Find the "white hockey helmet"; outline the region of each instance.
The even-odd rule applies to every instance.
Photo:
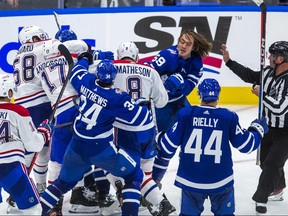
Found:
[[[139,55],[138,57],[139,51],[139,50],[135,44],[136,43],[130,42],[122,42],[117,50],[118,59],[129,58],[130,58],[136,62],[138,61]]]
[[[49,39],[49,37],[47,33],[42,29],[39,27],[35,25],[28,25],[30,26],[26,26],[20,31],[18,36],[19,38],[20,43],[23,44],[29,42],[33,42],[33,37],[37,37],[41,40],[45,40]]]
[[[56,39],[51,39],[53,40],[48,40],[44,42],[43,47],[43,54],[45,59],[48,59],[56,57],[62,54],[60,52],[58,48],[58,47],[61,43],[60,41]]]
[[[6,97],[10,98],[8,94],[8,93],[10,89],[14,92],[16,91],[16,87],[13,76],[11,75],[6,74],[1,76],[0,77],[0,97]]]

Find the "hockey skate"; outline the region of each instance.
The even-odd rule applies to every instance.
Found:
[[[101,194],[101,191],[98,195],[99,205],[100,205],[101,215],[106,216],[113,214],[116,210],[119,210],[120,212],[120,204],[118,200],[113,195],[109,194]]]
[[[284,200],[283,193],[284,193],[283,189],[280,189],[280,190],[273,192],[269,195],[268,200],[269,201],[282,201]]]
[[[8,215],[12,210],[13,209],[17,209],[17,206],[14,200],[10,195],[6,200],[6,201],[8,204],[8,206],[6,212]]]
[[[71,206],[69,210],[70,213],[99,213],[100,209],[99,207],[99,203],[96,199],[96,192],[94,191],[92,191],[85,187],[75,187],[72,191],[70,202]]]
[[[256,209],[256,215],[259,215],[266,214],[267,210],[266,203],[257,203],[256,201],[256,206],[255,211]]]
[[[123,198],[122,194],[123,196],[122,191],[124,186],[123,185],[121,181],[119,180],[118,179],[115,183],[116,191],[116,196],[120,206],[122,206],[123,202]]]
[[[62,211],[63,201],[64,197],[63,197],[61,198],[60,198],[56,205],[45,215],[47,216],[63,216]]]
[[[140,198],[140,202],[139,211],[143,211],[147,209],[149,205],[150,206],[152,204],[148,201],[142,196]]]
[[[177,215],[175,207],[165,198],[160,202],[161,203],[157,206],[150,205],[147,207],[149,211],[152,215],[153,216],[164,216],[173,215]]]

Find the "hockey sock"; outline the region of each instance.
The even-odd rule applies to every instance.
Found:
[[[42,212],[42,216],[45,216],[47,212],[49,212],[50,209],[54,207],[62,196],[63,194],[56,186],[52,184],[53,185],[48,186],[44,193],[42,195],[41,200]]]

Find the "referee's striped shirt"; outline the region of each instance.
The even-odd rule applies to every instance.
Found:
[[[264,69],[263,80],[264,85],[263,86],[263,115],[267,118],[268,122],[267,122],[270,127],[278,128],[282,128],[287,127],[288,129],[288,70],[284,72],[277,76],[274,74],[274,69],[269,66]],[[254,71],[242,65],[237,62],[230,59],[225,65],[244,81],[249,83],[253,83],[260,84],[260,71]]]

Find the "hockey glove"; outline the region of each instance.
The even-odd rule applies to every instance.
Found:
[[[148,110],[151,110],[151,101],[143,97],[138,97],[140,98],[134,99],[134,103],[139,105],[142,106],[146,106]]]
[[[41,123],[37,129],[38,132],[41,132],[44,137],[45,145],[43,146],[49,146],[49,142],[51,138],[54,128],[55,127],[51,124],[48,124],[48,119],[45,120]]]
[[[183,77],[178,73],[176,74],[174,74],[167,78],[165,82],[164,81],[164,85],[167,91],[170,92],[171,95],[173,95],[178,91],[176,90],[180,90],[184,88],[184,86],[185,86]]]
[[[269,129],[268,130],[267,119],[264,117],[260,118],[262,119],[256,119],[253,121],[252,122],[248,129],[250,130],[254,130],[258,132],[261,136],[263,139],[264,134],[266,134],[267,133]]]
[[[160,183],[163,178],[165,174],[169,164],[169,160],[167,160],[157,156],[156,158],[155,156],[155,158],[152,174],[152,178],[157,184]]]
[[[93,64],[93,57],[91,53],[87,52],[83,52],[79,54],[77,58],[78,60],[78,61],[84,58],[86,58],[88,61],[89,65]]]
[[[114,53],[110,51],[106,51],[96,50],[93,52],[93,59],[96,60],[102,60],[106,59],[110,60],[114,60]]]
[[[159,131],[161,132],[157,133],[155,137],[156,145],[157,150],[160,151],[160,146],[159,148],[160,142],[161,137],[165,134],[166,131],[165,130],[163,131]]]

